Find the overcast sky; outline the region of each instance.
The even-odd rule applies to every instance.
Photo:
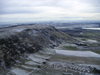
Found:
[[[100,0],[0,0],[0,23],[4,23],[13,22],[17,23],[18,22],[25,22],[42,21],[51,21],[55,20],[59,21],[60,20],[69,21],[86,20],[100,20]]]

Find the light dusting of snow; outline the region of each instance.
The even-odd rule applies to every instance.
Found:
[[[31,61],[27,61],[29,62],[25,62],[25,64],[32,65],[37,65],[38,63]]]
[[[24,70],[17,68],[16,68],[11,71],[17,75],[29,75],[29,72],[27,72]]]
[[[20,32],[24,30],[24,28],[18,28],[20,29],[17,28],[12,30],[15,32]]]

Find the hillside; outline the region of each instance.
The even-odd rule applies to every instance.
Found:
[[[34,53],[40,50],[42,50],[46,48],[53,48],[64,42],[68,42],[70,41],[67,41],[71,39],[71,42],[73,39],[73,41],[75,40],[68,35],[56,29],[52,26],[44,26],[40,27],[42,26],[30,25],[29,26],[27,25],[25,26],[15,26],[11,27],[3,28],[0,29],[0,66],[4,67],[2,68],[6,67],[10,67],[17,62],[15,61],[18,60],[19,60],[21,56],[27,53],[32,54],[30,53]]]

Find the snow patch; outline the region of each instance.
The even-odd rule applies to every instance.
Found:
[[[94,43],[98,43],[98,41],[96,40],[88,39],[87,42]]]
[[[17,28],[12,30],[15,32],[20,32],[24,30],[26,28],[18,28],[20,29]]]
[[[45,61],[44,59],[39,58],[35,57],[32,53],[30,56],[29,54],[29,57],[32,61],[41,63]]]
[[[24,70],[17,68],[13,69],[11,72],[15,73],[17,75],[29,75],[29,72],[27,72]]]

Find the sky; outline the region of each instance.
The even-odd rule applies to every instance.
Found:
[[[92,21],[90,20],[95,21],[100,21],[100,0],[0,0],[0,22],[1,24],[6,23],[21,23],[21,22],[23,23],[39,21],[67,21],[65,22],[74,21]]]

